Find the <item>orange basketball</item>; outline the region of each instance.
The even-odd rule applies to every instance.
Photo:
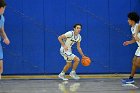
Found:
[[[82,65],[85,66],[89,66],[91,62],[90,58],[88,57],[83,57],[81,61]]]

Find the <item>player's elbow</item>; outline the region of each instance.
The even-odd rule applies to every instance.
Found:
[[[81,47],[79,46],[77,46],[77,50],[81,50]]]
[[[61,36],[59,36],[58,38],[59,42],[61,40]]]

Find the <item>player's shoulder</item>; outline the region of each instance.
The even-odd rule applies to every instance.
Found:
[[[135,27],[140,27],[140,23],[136,23]]]
[[[74,34],[73,31],[68,31],[64,34],[67,38],[71,38],[73,35]]]
[[[65,32],[68,34],[73,34],[74,31],[70,30],[70,31]]]
[[[81,35],[79,34],[78,35],[81,39]]]
[[[138,25],[140,25],[140,23],[136,23],[136,27]]]
[[[75,32],[72,30],[70,30],[66,32],[73,33]]]
[[[3,21],[5,21],[5,19],[3,15],[2,14],[0,20]]]

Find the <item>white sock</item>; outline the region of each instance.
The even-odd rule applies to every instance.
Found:
[[[75,70],[72,70],[71,73],[76,73]]]
[[[64,75],[65,73],[63,70],[60,74]]]

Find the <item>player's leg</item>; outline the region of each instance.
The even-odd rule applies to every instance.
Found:
[[[74,63],[72,69],[72,70],[76,70],[78,65],[80,61],[80,60],[76,55],[74,58]]]
[[[3,60],[0,60],[0,78],[1,80],[1,75],[3,72]]]
[[[136,67],[134,63],[135,63],[137,57],[135,56],[134,56],[132,61],[132,65],[131,74],[128,79],[123,79],[122,82],[123,83],[127,84],[134,83],[133,77],[134,77],[136,70],[137,67]]]
[[[76,70],[80,61],[80,60],[77,56],[73,55],[75,56],[73,60],[74,60],[74,64],[73,65],[71,73],[70,71],[70,76],[75,79],[80,79],[80,77],[76,74]]]
[[[64,67],[62,71],[59,75],[59,79],[60,78],[64,80],[68,80],[65,76],[65,74],[71,66],[72,64],[72,62],[67,61],[65,66]]]
[[[135,55],[132,61],[132,65],[131,74],[129,78],[133,78],[135,74],[137,67],[135,63],[136,63],[136,61],[137,57]]]
[[[2,47],[0,42],[0,78],[1,80],[1,75],[3,72],[3,52]]]
[[[135,55],[133,62],[131,73],[130,77],[127,79],[125,81],[126,84],[130,84],[135,82],[133,78],[136,72],[137,68],[139,68],[140,66],[140,57],[136,57]]]
[[[64,80],[68,80],[69,79],[65,78],[65,74],[71,66],[72,65],[72,61],[73,59],[71,57],[72,53],[68,51],[66,52],[65,52],[62,50],[60,51],[61,55],[65,58],[63,59],[66,60],[66,64],[61,72],[58,76],[60,78]]]
[[[139,55],[136,59],[135,63],[134,63],[137,68],[140,68],[140,57]]]
[[[132,65],[131,74],[128,79],[123,80],[123,83],[130,84],[135,82],[133,78],[135,74],[138,67],[140,67],[140,48],[138,46],[138,49],[137,49],[134,57],[132,61]]]
[[[137,56],[134,56],[133,61],[133,63],[130,77],[128,78],[133,79],[134,76],[137,69],[138,68],[140,67],[140,48],[138,48],[135,54]]]
[[[66,64],[63,69],[64,72],[67,72],[70,67],[72,66],[72,62],[68,62],[70,61],[66,62]]]

